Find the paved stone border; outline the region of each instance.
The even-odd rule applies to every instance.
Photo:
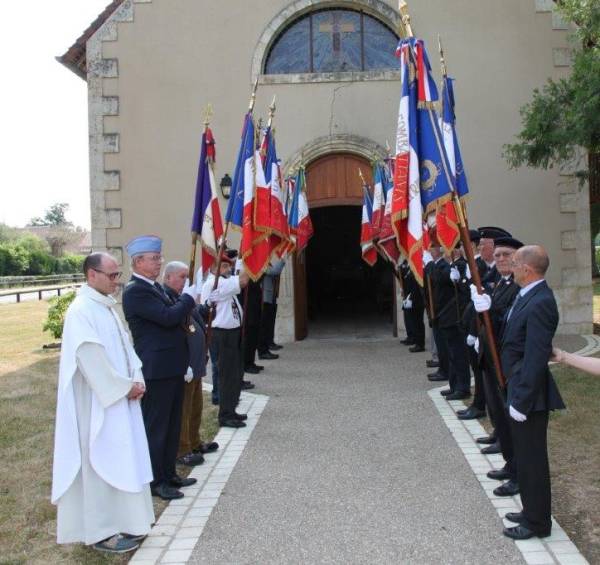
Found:
[[[487,476],[487,472],[495,468],[500,468],[505,464],[501,454],[487,455],[481,454],[479,446],[474,439],[488,434],[477,420],[459,420],[455,411],[466,408],[462,401],[447,401],[439,393],[445,386],[432,389],[428,393],[441,416],[464,455],[477,478],[505,526],[515,526],[502,517],[508,512],[519,512],[522,508],[519,496],[511,497],[498,497],[493,494],[493,490],[502,483],[498,481],[490,480]],[[522,541],[514,541],[521,552],[526,563],[532,565],[558,564],[563,565],[581,565],[589,564],[553,517],[552,534],[549,538],[534,538]],[[584,350],[590,346],[590,340]],[[600,347],[597,342],[594,347]]]
[[[248,413],[247,427],[238,429],[221,428],[214,440],[218,442],[220,447],[217,452],[205,455],[205,463],[193,469],[189,476],[199,480],[196,484],[183,490],[186,495],[182,499],[171,501],[160,517],[148,536],[129,562],[135,565],[175,564],[187,563],[219,498],[257,423],[269,399],[267,396],[242,392],[238,409],[242,413]],[[205,391],[212,388],[208,385],[204,385]]]

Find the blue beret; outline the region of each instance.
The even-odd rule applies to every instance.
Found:
[[[162,241],[159,237],[151,235],[145,235],[131,239],[126,245],[126,251],[130,257],[146,253],[160,253],[162,248]]]

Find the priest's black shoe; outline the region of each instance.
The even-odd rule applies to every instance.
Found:
[[[439,361],[436,361],[432,359],[426,361],[426,367],[429,368],[438,368],[439,366]]]
[[[504,497],[513,496],[519,493],[519,487],[518,483],[512,480],[510,480],[493,490],[494,495],[497,496]]]
[[[489,435],[491,436],[487,436],[481,437],[476,439],[476,443],[486,445],[490,445],[496,443],[497,439],[494,435]]]
[[[432,382],[437,382],[448,381],[448,377],[442,373],[436,372],[437,373],[432,373],[427,375],[428,380]]]
[[[459,420],[469,420],[481,418],[485,416],[485,412],[473,406],[469,406],[466,410],[462,411],[462,410],[457,412]]]
[[[164,500],[173,500],[182,498],[184,495],[182,492],[166,484],[162,483],[151,489],[151,494],[160,498]]]
[[[489,455],[501,453],[501,449],[500,445],[498,441],[496,441],[496,442],[485,447],[480,450],[482,454]]]
[[[235,413],[234,417],[239,421],[246,421],[248,417],[247,414],[245,414]]]
[[[409,338],[406,338],[400,341],[400,343],[404,345],[413,345],[415,344],[414,340],[413,340]]]
[[[446,395],[446,400],[462,400],[470,397],[472,395],[468,392],[458,391],[455,391],[450,394]]]
[[[269,346],[269,350],[276,351],[283,349],[283,346],[280,345],[273,342]]]
[[[248,381],[242,381],[241,389],[243,390],[247,390],[254,389],[255,387],[255,386],[252,382]]]
[[[425,350],[424,346],[416,344],[409,348],[409,352],[413,353],[426,351]]]
[[[181,488],[191,486],[197,483],[197,479],[193,478],[186,478],[176,475],[170,479],[169,482],[172,487]]]
[[[511,522],[519,524],[524,520],[524,516],[523,516],[522,512],[508,512],[505,516],[505,518]]]
[[[492,470],[487,473],[487,477],[493,480],[501,481],[510,479],[510,472],[504,467],[500,469],[496,469]]]
[[[230,419],[226,420],[223,420],[218,424],[222,427],[239,428],[246,427],[246,426],[245,422],[235,419]]]
[[[196,453],[192,452],[184,455],[178,458],[177,461],[179,464],[192,467],[195,466],[200,465],[204,463],[204,458],[202,454],[198,452]]]
[[[522,525],[519,525],[514,527],[508,528],[504,528],[503,533],[506,536],[514,540],[525,540],[529,539],[533,537],[548,537],[551,533],[551,529],[543,532],[535,532],[526,527]]]
[[[274,360],[279,358],[279,355],[273,353],[269,351],[261,353],[258,354],[258,358],[262,360]]]
[[[448,388],[441,391],[440,392],[441,395],[445,397],[450,395],[454,392],[449,388]]]
[[[258,374],[260,373],[260,369],[251,365],[252,366],[249,366],[245,367],[244,371],[245,373],[254,374]]]
[[[219,444],[216,442],[211,442],[207,443],[201,443],[199,447],[192,451],[195,453],[200,453],[205,454],[210,453],[215,451],[219,449]]]

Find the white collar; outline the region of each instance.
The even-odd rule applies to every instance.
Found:
[[[105,295],[99,292],[91,287],[86,283],[84,283],[79,290],[79,294],[92,300],[100,303],[108,307],[114,307],[117,301],[113,297],[109,295]]]
[[[142,280],[148,283],[153,286],[155,285],[156,281],[150,279],[146,277],[135,272],[132,273],[133,276]]]
[[[536,286],[541,283],[546,279],[539,279],[522,288],[518,294],[522,297],[526,295],[526,294]]]

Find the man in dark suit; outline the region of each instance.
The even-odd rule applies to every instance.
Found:
[[[181,297],[173,303],[157,280],[162,266],[161,240],[154,236],[142,236],[127,243],[127,251],[131,258],[132,277],[123,294],[123,310],[133,338],[135,349],[143,364],[142,370],[146,384],[146,392],[142,404],[142,410],[148,441],[154,479],[151,485],[152,494],[166,500],[183,497],[183,493],[177,488],[194,484],[197,480],[178,477],[175,464],[179,441],[184,390],[184,377],[189,365],[189,354],[186,335],[189,315],[194,307],[197,294],[195,286],[185,285]]]
[[[555,298],[544,278],[550,263],[548,256],[542,246],[533,245],[523,247],[516,252],[512,262],[515,281],[521,288],[506,317],[503,328],[500,353],[502,368],[507,380],[507,402],[517,464],[517,473],[523,507],[523,512],[506,514],[506,518],[519,525],[504,529],[505,536],[519,540],[527,539],[534,536],[545,537],[551,534],[551,494],[550,475],[547,450],[547,432],[549,411],[566,407],[562,399],[548,367],[548,362],[552,353],[552,341],[559,319]]]
[[[407,345],[411,345],[409,352],[423,352],[425,343],[424,306],[422,291],[406,259],[400,266],[400,275],[402,279],[403,287],[403,295],[404,299],[402,305],[407,338],[400,343]]]

